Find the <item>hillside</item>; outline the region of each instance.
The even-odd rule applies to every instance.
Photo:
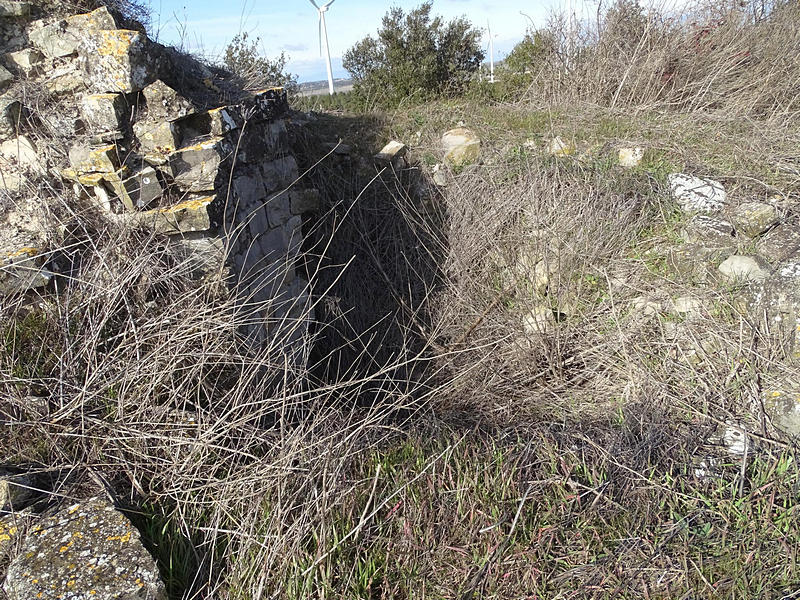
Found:
[[[39,170],[8,158],[0,167],[19,178],[3,192],[5,245],[33,248],[22,267],[9,250],[3,269],[0,427],[0,597],[21,600],[34,589],[47,598],[121,597],[237,599],[274,598],[795,598],[800,593],[797,437],[800,433],[800,122],[791,98],[797,82],[778,77],[772,45],[725,78],[699,68],[708,55],[686,47],[670,88],[653,89],[648,66],[662,46],[641,57],[638,71],[610,62],[603,73],[579,62],[571,72],[545,65],[523,89],[475,86],[462,95],[387,109],[293,111],[279,89],[247,94],[230,74],[157,46],[143,55],[192,67],[185,79],[168,79],[169,67],[126,90],[40,91],[56,69],[10,74],[0,103],[25,90],[2,139],[32,141]],[[130,111],[103,132],[47,127],[47,114],[72,114],[83,123],[85,99],[121,93]],[[126,165],[125,180],[150,168],[162,186],[149,202],[127,204],[114,176]],[[126,148],[116,169],[75,173],[77,144],[94,151],[100,143]],[[40,14],[10,15],[24,3],[0,1],[0,24],[22,17],[26,33],[4,57],[34,48]],[[51,63],[83,73],[93,54],[78,46]],[[93,586],[90,573],[108,557],[126,576],[105,575],[110,593]],[[107,12],[113,23],[80,36],[123,36],[123,16]],[[167,129],[175,146],[147,145],[149,132]],[[101,522],[97,544],[82,542],[88,522]],[[784,19],[779,22],[786,48],[800,36]],[[63,555],[88,563],[79,578]],[[95,86],[98,78],[73,78],[73,85]],[[759,39],[751,25],[735,41]],[[711,45],[715,57],[732,57],[722,45]],[[41,233],[24,247],[18,236]]]

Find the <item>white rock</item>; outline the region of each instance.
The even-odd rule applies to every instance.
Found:
[[[725,279],[732,282],[737,281],[757,282],[765,280],[768,274],[762,264],[753,257],[747,256],[734,255],[729,257],[724,261],[720,265],[718,269]]]
[[[552,309],[546,306],[536,306],[528,313],[523,318],[523,325],[526,333],[531,334],[535,334],[542,333],[550,329],[555,322],[555,316]]]
[[[575,150],[573,145],[565,141],[560,137],[556,137],[549,142],[548,147],[548,151],[551,155],[560,157],[567,156],[574,154]]]
[[[618,162],[621,167],[632,168],[636,167],[640,164],[644,154],[644,150],[640,147],[636,147],[632,148],[620,148],[618,155]]]
[[[680,206],[684,212],[697,213],[711,213],[719,211],[724,207],[727,201],[727,195],[721,183],[710,179],[703,179],[680,173],[669,175],[668,180],[672,197]]]

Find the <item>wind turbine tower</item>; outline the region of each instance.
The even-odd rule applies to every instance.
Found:
[[[493,38],[490,24],[487,20],[487,26],[489,38],[490,65],[490,80],[489,80],[491,84],[495,83],[494,74],[494,55]]]
[[[334,94],[334,88],[330,55],[326,23],[325,18],[325,14],[328,10],[335,0],[331,0],[321,6],[319,6],[315,0],[309,0],[313,6],[317,9],[319,17],[319,34],[320,54],[322,57],[323,41],[324,38],[324,45],[330,96]]]

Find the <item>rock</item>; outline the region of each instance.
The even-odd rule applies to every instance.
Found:
[[[660,313],[663,309],[662,303],[649,296],[638,296],[632,300],[630,306],[632,311],[640,314],[646,317],[654,316]]]
[[[27,48],[19,51],[6,54],[5,59],[6,63],[10,69],[20,75],[30,75],[37,66],[41,64],[44,58],[43,54],[34,48]]]
[[[318,212],[322,207],[322,202],[319,190],[313,189],[295,190],[293,189],[289,191],[290,205],[291,214],[298,215],[311,212]]]
[[[550,330],[556,321],[554,311],[550,307],[541,305],[535,307],[523,316],[523,325],[524,329],[527,334],[539,334]]]
[[[693,317],[700,316],[702,307],[702,301],[695,297],[687,296],[683,296],[674,299],[672,302],[672,310],[675,314]]]
[[[169,245],[181,259],[184,266],[188,269],[192,278],[197,279],[222,275],[226,264],[226,250],[224,241],[217,237],[211,237],[200,233],[200,237],[190,237],[186,234],[170,236]]]
[[[390,167],[395,169],[399,169],[403,166],[404,158],[409,148],[404,144],[398,141],[393,140],[386,144],[379,153],[374,156],[374,160],[377,165],[381,167]]]
[[[154,164],[165,164],[168,156],[177,150],[180,143],[180,137],[176,127],[172,122],[164,121],[153,121],[149,120],[137,122],[133,126],[133,131],[140,145],[140,151],[148,161]]]
[[[723,187],[719,182],[709,179],[703,179],[679,173],[669,175],[668,180],[672,197],[679,205],[684,212],[691,213],[714,213],[723,209],[727,201],[727,196]]]
[[[0,66],[0,91],[4,90],[7,87],[14,81],[14,76],[11,72],[1,65]]]
[[[43,268],[47,257],[36,247],[24,247],[15,250],[0,252],[0,294],[7,295],[26,291],[47,285],[52,277],[51,273]]]
[[[8,168],[15,166],[21,171],[28,172],[35,174],[43,174],[45,170],[40,161],[39,156],[34,146],[26,136],[18,136],[18,137],[7,141],[0,144],[0,165],[6,173],[13,173],[13,169]]]
[[[768,266],[764,260],[757,257],[732,255],[721,263],[718,269],[724,278],[730,282],[760,282],[765,280],[768,275]]]
[[[155,79],[158,70],[154,62],[154,53],[150,51],[150,44],[145,34],[131,30],[109,30],[97,32],[95,35],[87,37],[81,50],[82,59],[84,60],[88,86],[94,93],[110,93],[114,92],[129,93],[141,90]]]
[[[57,58],[69,56],[78,52],[79,47],[86,38],[102,30],[116,30],[117,24],[107,9],[103,7],[89,13],[76,15],[45,25],[41,22],[32,23],[29,32],[30,42],[48,58]]]
[[[194,106],[184,97],[171,87],[161,80],[157,80],[152,83],[144,87],[142,91],[147,105],[148,113],[148,119],[153,120],[175,120],[191,114],[195,112]]]
[[[564,157],[572,155],[575,153],[575,147],[570,143],[565,141],[559,136],[554,138],[548,143],[547,150],[550,155],[560,157]]]
[[[17,135],[18,125],[22,116],[22,106],[20,102],[13,98],[5,97],[0,97],[0,140],[6,140]]]
[[[139,209],[145,208],[162,196],[164,190],[155,170],[148,167],[137,173],[131,177],[122,181],[122,186],[129,198],[132,206]]]
[[[635,147],[633,148],[620,148],[618,155],[618,164],[623,167],[628,168],[638,167],[642,160],[644,153],[643,149],[639,147]]]
[[[265,187],[268,192],[272,192],[288,188],[292,184],[299,178],[299,172],[296,160],[292,157],[281,158],[261,164],[261,171]]]
[[[442,164],[437,164],[433,165],[432,172],[432,177],[434,184],[440,187],[446,187],[448,183],[446,172]]]
[[[204,196],[181,202],[172,206],[135,214],[128,217],[132,222],[143,224],[151,227],[158,233],[172,234],[205,231],[215,226],[211,215],[212,205],[217,198],[212,196]]]
[[[734,231],[733,225],[729,222],[719,217],[704,215],[694,215],[687,224],[683,232],[683,238],[689,243],[696,243],[704,245],[710,248],[730,248],[735,246]]]
[[[10,0],[0,0],[0,18],[20,18],[30,16],[31,5],[30,3]]]
[[[0,565],[7,564],[14,550],[31,519],[31,516],[24,513],[15,512],[5,515],[0,515]]]
[[[746,451],[749,451],[750,447],[749,441],[747,436],[745,430],[737,426],[727,425],[723,433],[721,441],[729,453],[735,456],[740,456],[744,455]]]
[[[166,591],[155,562],[140,541],[140,534],[125,516],[103,499],[91,499],[71,506],[50,516],[45,517],[31,527],[22,544],[21,551],[11,562],[3,589],[10,598],[52,600],[68,598],[77,599],[109,600],[116,599],[167,600]]]
[[[215,137],[221,137],[239,128],[245,120],[237,108],[227,106],[193,114],[176,122],[181,129],[184,139],[190,139],[210,136]],[[265,150],[264,143],[259,147],[262,154]]]
[[[130,110],[125,96],[117,93],[105,93],[103,94],[92,94],[84,96],[81,100],[81,111],[84,121],[91,133],[119,131],[123,129],[127,121],[126,117]]]
[[[444,162],[455,169],[461,168],[473,163],[478,159],[480,152],[480,140],[475,133],[468,129],[461,127],[450,130],[443,134],[442,139],[442,144],[444,151]]]
[[[181,190],[190,192],[211,191],[216,188],[220,166],[224,160],[229,159],[232,155],[233,149],[225,139],[213,139],[189,147],[178,150],[169,155],[168,162],[172,177]]]
[[[0,474],[0,511],[19,511],[25,508],[33,502],[37,497],[41,495],[40,488],[40,483],[36,477],[32,475],[23,474],[17,475],[4,475]]]
[[[733,222],[738,232],[753,238],[760,235],[777,222],[778,218],[776,208],[772,205],[766,203],[756,202],[750,202],[739,205],[734,211],[733,218]]]
[[[756,249],[758,253],[766,258],[771,264],[776,265],[797,255],[800,250],[800,228],[796,226],[785,224],[781,224],[770,231],[761,239],[757,242]]]
[[[120,168],[120,159],[116,145],[111,144],[97,148],[91,148],[81,145],[77,145],[72,147],[69,152],[69,160],[72,167],[78,174],[89,173],[114,173]]]

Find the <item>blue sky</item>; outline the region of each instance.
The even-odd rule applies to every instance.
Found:
[[[326,77],[324,63],[319,54],[316,9],[306,0],[149,0],[152,13],[151,33],[161,42],[183,47],[211,58],[219,55],[233,36],[242,31],[261,38],[265,54],[272,57],[285,50],[290,59],[288,67],[302,81],[322,80]],[[495,40],[496,57],[504,55],[523,37],[528,21],[519,11],[526,12],[539,27],[545,22],[549,11],[562,5],[563,0],[548,0],[537,2],[524,2],[508,0],[434,0],[433,12],[448,18],[465,15],[477,26],[484,28],[490,21]],[[326,17],[335,78],[347,75],[341,67],[341,57],[348,48],[365,36],[376,32],[383,16],[390,7],[399,6],[407,10],[419,5],[423,0],[396,0],[388,3],[364,0],[335,0]],[[488,46],[488,35],[484,36],[484,44]]]

